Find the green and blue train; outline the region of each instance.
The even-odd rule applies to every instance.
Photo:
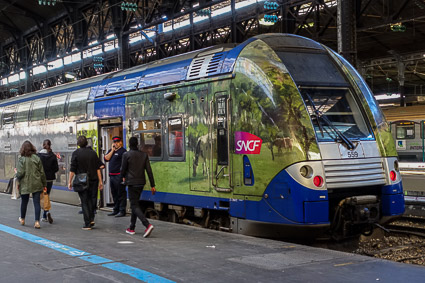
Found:
[[[0,178],[4,187],[12,176],[21,143],[28,139],[40,149],[43,139],[49,138],[61,164],[52,194],[52,200],[78,204],[77,194],[66,189],[71,154],[76,148],[77,135],[86,135],[93,149],[102,157],[110,147],[112,136],[121,135],[127,140],[132,136],[138,137],[142,150],[149,154],[155,177],[157,193],[153,196],[147,188],[142,195],[147,214],[153,217],[251,235],[278,237],[295,230],[310,236],[313,230],[340,238],[370,233],[375,225],[388,221],[404,213],[404,200],[396,150],[389,128],[371,91],[356,70],[342,57],[322,44],[300,36],[285,34],[267,34],[254,37],[238,45],[211,47],[128,69],[39,91],[2,101],[0,105],[1,119]],[[112,202],[108,184],[101,194],[101,205],[106,206]]]

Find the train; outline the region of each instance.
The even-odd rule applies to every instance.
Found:
[[[154,196],[146,188],[141,197],[147,215],[152,218],[184,223],[254,236],[281,237],[294,232],[302,236],[325,235],[339,239],[371,233],[375,226],[396,218],[404,212],[404,198],[395,145],[388,125],[370,89],[355,69],[341,56],[326,46],[308,38],[290,34],[262,34],[236,45],[214,46],[127,69],[38,91],[1,101],[0,158],[0,182],[3,188],[12,176],[22,141],[29,140],[39,148],[45,138],[49,138],[60,165],[51,198],[64,203],[78,204],[77,194],[67,190],[71,154],[76,148],[77,136],[86,135],[90,145],[102,159],[110,147],[112,136],[123,136],[125,141],[134,136],[138,138],[142,150],[149,155],[155,178],[157,192]],[[112,202],[108,181],[105,176],[105,188],[101,194],[101,205],[106,206]]]
[[[415,106],[401,107],[393,107],[382,109],[387,120],[390,124],[390,128],[396,143],[396,148],[400,161],[405,162],[425,162],[424,141],[423,132],[424,134],[425,116],[425,107],[422,105],[413,105]]]

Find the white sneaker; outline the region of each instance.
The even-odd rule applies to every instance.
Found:
[[[47,218],[42,218],[42,222],[48,222]]]
[[[151,224],[150,223],[147,229],[146,229],[144,234],[143,237],[145,238],[149,236],[154,228],[155,227]]]

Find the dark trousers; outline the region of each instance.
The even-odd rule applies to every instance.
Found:
[[[47,194],[50,195],[51,189],[52,189],[53,181],[47,181],[47,185],[46,186],[47,190]],[[43,214],[43,218],[47,218],[47,212],[49,211],[44,210]]]
[[[97,199],[98,186],[99,182],[98,180],[90,180],[89,183],[89,187],[87,190],[78,193],[81,201],[81,203],[83,214],[84,222],[86,227],[90,227],[90,222],[94,221],[94,212],[95,208],[93,206],[93,197],[94,195]]]
[[[130,229],[134,230],[136,225],[137,218],[139,218],[142,223],[146,228],[150,225],[143,212],[139,202],[142,191],[144,186],[130,186],[129,184],[128,189],[130,204],[132,213],[131,214],[131,218]]]
[[[127,202],[127,193],[125,189],[125,186],[121,184],[121,179],[120,175],[111,175],[109,176],[110,180],[110,183],[111,191],[114,203],[114,210],[113,208],[114,213],[118,213],[120,212],[125,213]]]
[[[33,194],[33,200],[35,215],[35,221],[39,221],[40,219],[40,214],[41,210],[40,203],[40,199],[41,191],[34,193]],[[23,194],[25,195],[21,195],[21,218],[25,219],[26,213],[30,195],[28,194]]]

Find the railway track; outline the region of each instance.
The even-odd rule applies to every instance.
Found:
[[[404,215],[399,219],[388,224],[383,227],[387,230],[386,232],[403,234],[407,234],[414,235],[416,236],[425,238],[425,217],[420,217],[412,215]]]

